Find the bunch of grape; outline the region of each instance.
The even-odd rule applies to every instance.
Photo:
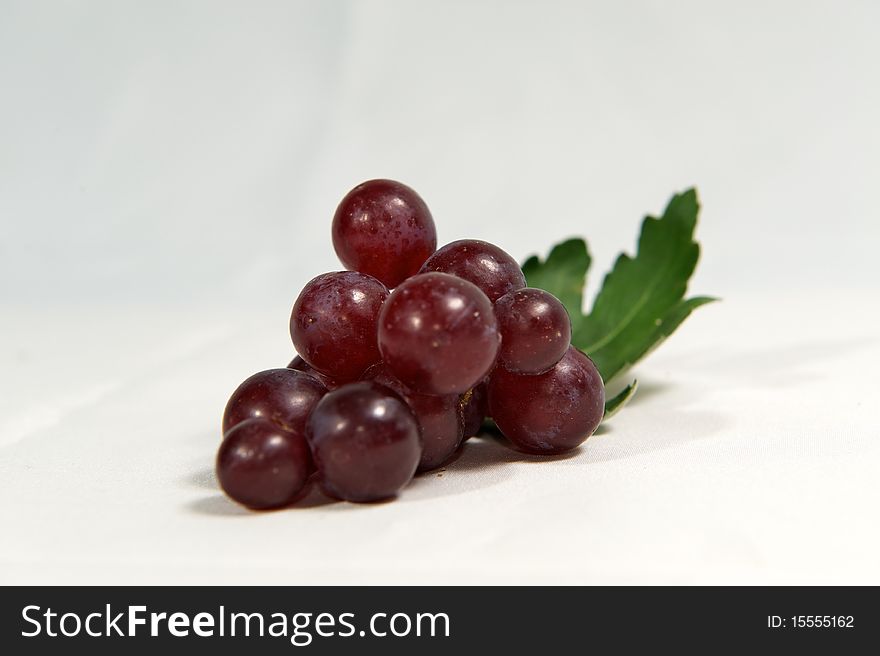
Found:
[[[570,345],[571,321],[561,301],[545,291],[528,287],[518,263],[499,247],[479,240],[458,240],[437,250],[435,225],[426,203],[409,187],[390,180],[373,180],[355,187],[341,202],[332,221],[333,246],[347,271],[325,273],[310,281],[297,298],[290,319],[290,333],[298,355],[287,367],[260,372],[243,381],[229,400],[223,418],[223,439],[217,458],[217,475],[223,490],[233,499],[254,509],[282,507],[296,500],[315,471],[326,494],[349,501],[368,502],[395,497],[418,471],[429,471],[446,463],[489,415],[514,447],[532,454],[555,454],[574,449],[593,433],[604,415],[604,385],[592,360]]]

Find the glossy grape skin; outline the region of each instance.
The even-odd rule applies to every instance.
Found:
[[[479,287],[493,303],[499,298],[510,291],[525,287],[526,281],[518,263],[507,253],[493,244],[478,240],[459,240],[443,246],[430,257],[421,268],[422,273],[434,271],[450,274],[465,279]]]
[[[509,292],[496,301],[494,308],[502,338],[502,344],[499,353],[499,363],[508,370],[516,373],[537,374],[546,371],[561,359],[570,345],[571,335],[571,322],[565,307],[555,296],[541,289],[525,288]]]
[[[416,273],[436,247],[436,228],[428,207],[416,192],[402,183],[383,179],[364,182],[353,189],[343,198],[334,215],[332,226],[332,238],[335,251],[346,268],[372,275],[391,289]]]
[[[489,384],[489,405],[491,416],[503,434],[520,450],[537,454],[557,454],[576,448],[595,431],[603,417],[605,396],[603,383],[598,371],[590,358],[571,346],[560,361],[544,374],[532,375],[512,373],[500,366],[493,371]]]
[[[301,358],[298,354],[287,366],[287,368],[302,372],[318,380],[327,390],[332,391],[344,384],[312,367]]]
[[[356,272],[347,271],[326,273],[315,278],[306,285],[295,302],[290,320],[290,332],[296,350],[310,366],[338,381],[345,382],[356,380],[371,365],[380,360],[377,342],[377,324],[380,311],[389,294],[387,288],[375,278]]]
[[[270,509],[289,505],[303,489],[311,472],[311,457],[305,435],[292,433],[263,418],[255,417],[243,421],[232,427],[219,447],[216,463],[216,474],[221,487],[228,496],[239,503],[253,509]]]
[[[426,471],[438,468],[450,459],[462,442],[463,428],[462,419],[459,409],[459,396],[455,394],[443,396],[426,395],[410,390],[393,375],[383,362],[369,369],[365,375],[365,379],[372,380],[393,390],[404,400],[412,411],[419,425],[422,444],[422,453],[417,471]]]
[[[494,363],[500,343],[500,337],[490,301],[476,286],[462,279],[443,273],[428,273],[414,276],[398,286],[387,300],[380,316],[378,338],[382,358],[394,375],[408,387],[422,393],[440,395],[464,393],[484,378]]]
[[[404,400],[387,387],[369,381],[349,384],[327,394],[318,404],[308,422],[309,441],[323,487],[328,494],[337,498],[358,502],[378,501],[396,496],[413,477],[421,457],[421,440],[416,419]]]
[[[479,434],[484,420],[488,413],[488,397],[487,384],[484,382],[477,385],[460,397],[460,410],[463,422],[463,436],[465,440],[470,438]]]
[[[244,420],[254,417],[261,417],[271,421],[288,431],[304,436],[306,420],[314,407],[327,390],[318,380],[302,372],[287,368],[277,368],[256,373],[241,383],[231,396],[225,408],[222,424],[222,431],[224,435],[234,426]]]

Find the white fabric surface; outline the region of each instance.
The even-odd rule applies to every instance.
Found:
[[[0,583],[880,583],[878,361],[880,117],[880,6],[871,2],[589,3],[432,2],[72,3],[3,2],[0,12]],[[355,183],[371,177],[396,177],[415,187],[432,207],[442,242],[464,237],[486,238],[521,258],[575,233],[588,236],[594,255],[591,291],[620,249],[632,249],[641,215],[659,212],[673,191],[697,184],[704,207],[698,234],[705,250],[691,290],[725,299],[698,311],[633,373],[643,382],[637,398],[573,456],[540,463],[478,438],[448,470],[418,478],[396,503],[365,506],[335,503],[264,514],[245,513],[218,493],[212,472],[220,414],[229,392],[248,374],[291,359],[287,320],[292,301],[308,278],[336,267],[328,224],[337,200]]]

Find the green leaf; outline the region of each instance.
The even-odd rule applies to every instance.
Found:
[[[555,245],[543,263],[535,254],[524,263],[522,267],[528,286],[543,289],[552,293],[561,300],[573,317],[582,315],[583,306],[583,292],[587,274],[591,261],[586,242],[580,238],[573,238]]]
[[[667,336],[698,306],[714,300],[705,296],[683,301],[689,279],[699,258],[699,246],[693,238],[699,207],[695,189],[673,196],[661,218],[647,217],[643,221],[635,258],[622,253],[605,279],[591,311],[578,326],[572,340],[574,344],[589,354],[607,382],[644,356]]]
[[[695,189],[691,189],[672,197],[661,217],[646,217],[642,224],[636,256],[621,254],[605,278],[589,314],[583,314],[583,290],[590,259],[586,243],[580,239],[570,239],[554,247],[544,262],[534,255],[522,265],[528,284],[551,292],[565,304],[572,321],[572,344],[586,353],[593,359],[606,383],[642,358],[671,334],[694,309],[715,299],[708,297],[685,298],[688,282],[699,259],[699,246],[694,238],[699,206]],[[632,394],[621,398],[621,406]]]
[[[638,380],[634,380],[613,398],[606,400],[603,418],[603,422],[609,419],[622,409],[636,393],[638,386]]]

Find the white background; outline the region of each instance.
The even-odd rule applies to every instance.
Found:
[[[0,25],[0,583],[880,583],[880,444],[878,208],[880,204],[880,6],[870,2],[46,2],[1,0]],[[697,185],[704,206],[698,231],[704,254],[690,291],[720,296],[724,301],[698,310],[672,338],[635,370],[643,385],[638,398],[571,457],[548,462],[524,458],[489,440],[474,440],[447,471],[421,477],[395,503],[361,506],[310,499],[309,507],[259,515],[243,511],[220,495],[211,471],[225,397],[251,372],[284,364],[293,356],[286,325],[292,301],[308,278],[337,267],[328,228],[335,205],[350,186],[373,177],[396,177],[417,189],[432,208],[441,240],[486,238],[522,258],[570,235],[586,235],[594,255],[591,291],[620,249],[632,250],[641,216],[661,211],[671,192]]]

